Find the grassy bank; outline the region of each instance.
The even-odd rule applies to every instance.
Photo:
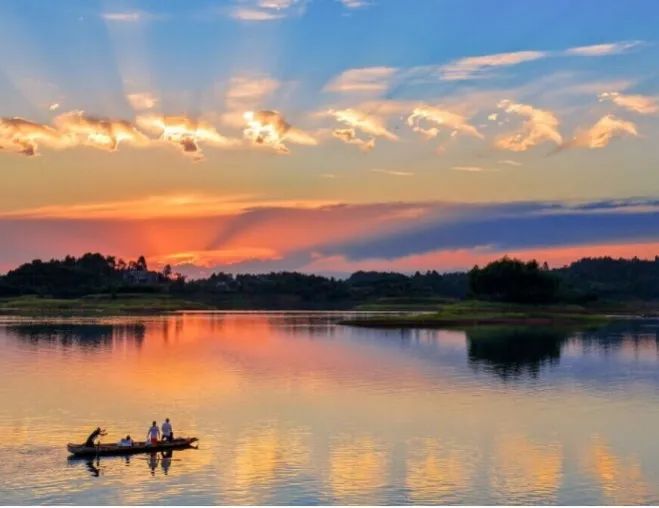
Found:
[[[577,305],[530,305],[474,301],[460,301],[442,305],[434,312],[396,316],[384,316],[360,318],[346,320],[341,324],[369,327],[387,327],[391,328],[408,327],[463,327],[489,325],[570,325],[574,324],[593,325],[603,324],[611,319],[610,315],[617,313],[624,314],[629,312],[614,312],[614,306],[609,306],[607,311],[603,308],[586,307]]]
[[[171,312],[181,310],[204,310],[210,307],[198,302],[193,302],[175,298],[168,295],[140,294],[128,294],[115,296],[103,294],[101,295],[89,295],[84,297],[71,299],[61,299],[32,296],[26,296],[0,299],[0,313],[7,314],[34,315],[64,314],[75,315],[109,315],[132,314],[153,314]]]

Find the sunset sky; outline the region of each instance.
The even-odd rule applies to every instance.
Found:
[[[469,0],[234,0],[77,1],[3,0],[0,4],[0,274],[27,260],[96,251],[131,259],[144,254],[155,268],[167,263],[192,277],[220,270],[232,272],[290,270],[342,275],[360,269],[405,271],[462,269],[507,254],[561,265],[586,255],[655,257],[659,251],[659,2],[652,0],[553,0],[549,2]]]

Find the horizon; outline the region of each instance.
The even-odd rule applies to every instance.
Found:
[[[507,255],[560,267],[581,258],[604,256],[651,259],[659,254],[659,155],[654,142],[659,132],[659,82],[653,66],[659,57],[655,23],[659,5],[651,0],[622,3],[614,0],[548,3],[424,0],[413,3],[358,0],[264,0],[92,2],[80,0],[49,4],[33,0],[0,3],[0,160],[3,168],[0,189],[0,274],[30,259],[48,259],[99,251],[133,259],[142,254],[153,263],[198,279],[214,272],[257,273],[276,271],[345,275],[361,270],[402,272],[467,270]]]
[[[359,270],[352,272],[338,273],[308,272],[280,270],[276,271],[248,272],[237,272],[229,270],[201,274],[197,277],[178,272],[172,271],[170,278],[177,278],[181,276],[188,280],[198,280],[207,279],[214,275],[228,275],[232,277],[245,276],[252,276],[289,273],[295,273],[303,275],[330,278],[338,280],[347,280],[353,275],[360,273],[386,273],[411,277],[418,273],[424,275],[435,273],[440,275],[467,274],[474,268],[485,267],[495,261],[508,260],[525,262],[534,262],[541,267],[546,264],[550,270],[568,269],[573,265],[580,262],[606,260],[625,262],[637,261],[642,262],[655,262],[659,261],[659,255],[655,255],[653,258],[636,256],[627,258],[604,255],[595,257],[583,257],[562,265],[553,266],[539,259],[521,259],[513,256],[506,255],[480,265],[474,265],[468,269],[445,271],[433,269],[404,272],[389,270]],[[99,255],[106,259],[113,258],[117,264],[125,264],[124,268],[114,268],[118,270],[128,270],[140,268],[130,268],[130,264],[137,260],[124,259],[118,256],[108,255],[96,252],[89,252],[82,255]],[[67,256],[60,259],[34,259],[20,264],[5,273],[0,272],[0,279],[10,272],[38,261],[42,263],[61,262],[70,257],[78,260],[83,257]],[[157,266],[153,268],[149,263],[149,259],[145,257],[146,271],[154,273],[162,273],[166,266],[172,269],[170,265]]]

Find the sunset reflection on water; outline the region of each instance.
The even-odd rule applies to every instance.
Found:
[[[0,491],[9,503],[173,504],[392,503],[646,503],[659,501],[659,446],[652,431],[659,423],[657,325],[650,323],[621,325],[599,332],[499,331],[366,330],[337,325],[340,313],[191,313],[170,316],[40,320],[0,317],[0,397],[0,430],[5,438],[0,453]],[[174,452],[171,457],[158,454],[93,460],[67,460],[66,442],[83,440],[96,424],[109,428],[108,442],[128,433],[142,440],[151,421],[172,417],[176,434],[200,437],[199,449]],[[519,337],[539,339],[537,346],[516,347]]]

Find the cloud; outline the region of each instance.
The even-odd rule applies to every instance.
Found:
[[[213,125],[203,120],[198,120],[182,116],[146,115],[142,115],[137,117],[137,124],[146,131],[158,136],[159,140],[175,145],[185,153],[198,158],[202,155],[199,143],[205,143],[215,147],[226,148],[234,147],[240,144],[239,140],[228,138],[220,134]]]
[[[378,93],[386,91],[390,85],[391,79],[396,72],[396,68],[380,66],[382,67],[371,67],[350,69],[342,73],[325,86],[325,91],[344,93],[361,92]]]
[[[577,203],[551,202],[476,203],[408,202],[362,204],[282,201],[259,201],[258,196],[241,195],[219,196],[199,194],[148,197],[126,201],[57,205],[0,214],[0,236],[3,240],[3,261],[17,264],[25,259],[59,257],[96,250],[133,258],[142,253],[149,259],[188,253],[199,260],[217,255],[219,267],[230,262],[232,271],[260,271],[305,269],[314,260],[328,260],[339,257],[364,269],[374,268],[415,270],[428,266],[432,269],[467,268],[475,261],[466,253],[486,252],[489,259],[505,254],[534,249],[539,257],[552,248],[573,248],[572,259],[579,257],[583,247],[597,244],[615,246],[648,244],[637,253],[654,257],[659,240],[659,202],[655,200],[623,200]],[[428,259],[425,265],[411,259],[402,264],[401,257],[429,255],[438,251],[461,251],[454,256],[455,265],[439,258]],[[253,256],[272,252],[272,260],[254,263]],[[326,270],[339,270],[339,265],[328,262]],[[603,247],[598,253],[609,254],[616,251]],[[626,252],[635,253],[632,246]]]
[[[299,14],[304,11],[305,0],[248,0],[236,2],[236,6],[229,11],[231,17],[238,20],[248,22],[263,22],[281,19],[294,14]]]
[[[658,113],[659,111],[659,105],[657,98],[648,96],[638,95],[625,95],[618,92],[604,92],[598,95],[599,102],[610,101],[618,106],[633,112],[646,115]]]
[[[66,137],[75,139],[74,145],[82,145],[112,151],[116,150],[121,142],[137,146],[147,146],[151,141],[130,122],[121,120],[104,119],[88,116],[82,111],[72,111],[57,116],[53,122],[56,128]]]
[[[495,68],[506,67],[540,59],[548,56],[548,53],[543,51],[519,51],[517,52],[501,53],[479,56],[462,58],[439,67],[439,78],[445,81],[468,80],[482,77]]]
[[[369,170],[372,172],[384,174],[392,176],[402,177],[413,176],[414,174],[413,172],[394,170],[382,169],[377,168]]]
[[[282,153],[289,153],[288,147],[283,142],[288,141],[293,143],[305,145],[316,145],[317,141],[313,136],[299,129],[292,127],[283,117],[278,111],[261,110],[259,111],[249,111],[245,112],[244,117],[247,126],[243,131],[244,137],[256,144],[271,147],[276,151]]]
[[[611,115],[606,115],[599,120],[590,128],[577,134],[573,140],[568,145],[573,146],[589,148],[601,148],[607,146],[613,137],[624,135],[638,136],[636,125],[632,122],[619,119]]]
[[[58,103],[51,103],[48,108],[50,112],[55,111],[60,108],[60,104]]]
[[[352,144],[358,146],[362,150],[366,152],[372,150],[375,146],[375,138],[365,139],[358,137],[356,130],[351,127],[335,129],[332,132],[332,136],[348,144]]]
[[[367,113],[351,108],[337,110],[331,109],[321,114],[325,116],[333,117],[336,121],[345,125],[354,130],[358,130],[374,137],[382,137],[391,141],[398,141],[398,136],[388,130],[383,119],[373,113]],[[348,141],[344,136],[341,140]]]
[[[498,163],[517,167],[522,166],[522,163],[521,163],[517,161],[508,159],[503,159],[505,160],[499,160]]]
[[[412,113],[407,119],[407,124],[411,127],[413,131],[419,133],[428,138],[434,138],[440,133],[440,127],[445,127],[451,130],[451,135],[463,134],[479,138],[484,138],[476,128],[467,122],[463,116],[455,113],[434,107],[424,105],[415,108]],[[430,127],[424,127],[420,121],[425,121],[434,125]]]
[[[278,89],[281,84],[278,80],[265,76],[235,76],[230,81],[225,97],[225,102],[228,109],[232,110],[239,109],[243,109],[260,105],[259,103]]]
[[[345,7],[349,9],[357,9],[366,7],[372,4],[369,2],[365,0],[339,0],[343,5]]]
[[[238,215],[257,208],[281,208],[312,209],[336,205],[336,201],[320,200],[263,200],[252,194],[218,195],[199,193],[185,193],[181,194],[153,195],[131,200],[125,200],[56,205],[22,209],[6,212],[0,212],[0,219],[107,219],[130,220],[145,220],[166,218],[171,219],[182,219]]]
[[[148,92],[143,92],[139,93],[135,93],[127,94],[126,97],[128,101],[134,110],[138,111],[142,110],[146,110],[154,108],[157,104],[158,100],[152,93]]]
[[[32,122],[18,117],[12,118],[0,118],[0,151],[7,151],[30,156],[38,155],[38,145],[43,144],[52,148],[58,148],[64,145],[61,135],[58,131],[49,126]]]
[[[102,13],[101,17],[107,21],[116,22],[125,22],[129,23],[134,22],[138,22],[144,18],[144,13],[137,11],[125,11],[123,12],[110,12]]]
[[[570,56],[577,56],[592,57],[605,56],[623,53],[642,44],[641,41],[619,41],[621,42],[607,43],[576,47],[567,49],[563,53]]]
[[[500,204],[438,204],[424,215],[424,220],[399,231],[354,239],[351,243],[329,247],[323,252],[327,255],[340,254],[351,260],[357,260],[373,258],[390,259],[442,249],[485,248],[500,251],[536,247],[548,248],[554,246],[584,245],[601,242],[619,243],[639,241],[659,240],[659,211],[656,200],[648,202],[644,208],[638,210],[638,202],[624,201],[579,204],[556,202],[523,202]]]
[[[481,167],[482,166],[475,166],[471,165],[473,166],[454,166],[450,169],[457,171],[468,172],[480,172],[493,171],[489,169]]]
[[[518,152],[525,151],[538,144],[546,141],[550,141],[558,145],[562,144],[562,137],[558,131],[559,122],[556,116],[552,112],[538,109],[526,104],[514,103],[505,99],[499,103],[498,107],[507,113],[523,117],[525,120],[520,130],[498,138],[495,143],[498,148]]]

